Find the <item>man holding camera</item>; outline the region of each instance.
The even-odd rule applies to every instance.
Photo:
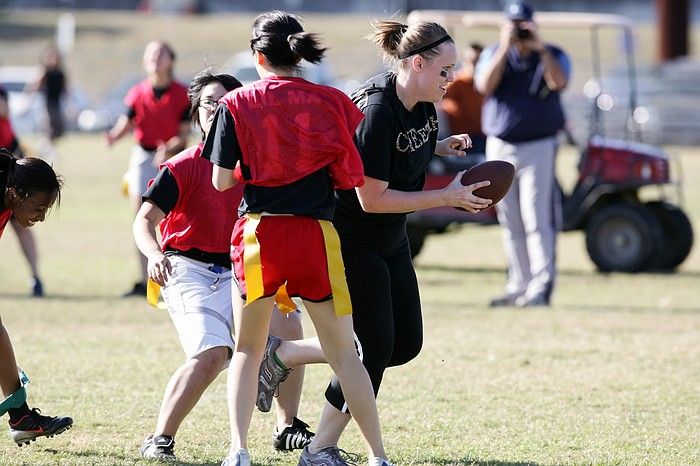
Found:
[[[486,149],[486,160],[506,160],[515,166],[516,174],[509,193],[496,207],[499,221],[503,228],[504,245],[508,268],[508,278],[504,295],[491,301],[491,306],[549,306],[555,278],[555,224],[561,204],[555,191],[554,164],[558,144],[557,133],[564,125],[564,116],[558,93],[567,85],[570,72],[570,63],[566,54],[559,48],[542,42],[533,19],[533,10],[527,3],[517,2],[506,6],[506,20],[501,27],[500,42],[484,50],[476,67],[476,87],[485,97],[482,115],[482,127],[487,136]]]

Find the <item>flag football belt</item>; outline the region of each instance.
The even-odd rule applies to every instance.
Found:
[[[19,370],[20,388],[6,398],[0,405],[0,416],[2,416],[10,409],[17,408],[23,405],[26,401],[27,396],[26,391],[26,386],[29,382],[29,380],[25,373],[20,369]]]

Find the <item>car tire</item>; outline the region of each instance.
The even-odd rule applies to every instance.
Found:
[[[642,204],[634,203],[616,202],[601,207],[592,214],[586,224],[586,245],[589,256],[600,271],[639,272],[647,269],[652,263],[658,250],[663,247],[663,233],[661,223],[649,208]]]
[[[688,256],[692,248],[694,240],[694,235],[692,225],[688,217],[681,209],[674,205],[661,201],[656,201],[645,204],[657,218],[661,224],[663,235],[663,245],[655,254],[652,264],[653,269],[661,271],[672,271],[682,263]]]

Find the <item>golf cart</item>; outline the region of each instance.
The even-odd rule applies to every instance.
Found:
[[[570,193],[560,189],[562,219],[561,228],[565,231],[582,229],[585,233],[587,253],[600,271],[640,272],[650,270],[671,271],[687,258],[693,243],[693,230],[687,215],[671,199],[681,200],[680,178],[672,178],[670,158],[663,150],[642,142],[643,107],[637,105],[636,73],[632,45],[632,25],[627,18],[610,14],[537,12],[534,19],[540,28],[547,31],[556,28],[566,33],[576,29],[587,31],[591,42],[590,56],[592,77],[583,86],[588,109],[585,115],[588,125],[585,145],[579,148],[578,177]],[[610,55],[611,50],[601,49],[601,35],[606,29],[621,32],[626,63],[626,78],[628,82],[627,107],[615,137],[609,137],[614,120],[611,112],[616,100],[605,91],[601,65],[601,53]],[[414,256],[419,252],[426,234],[445,231],[449,224],[470,222],[491,223],[495,221],[493,208],[474,215],[447,208],[439,208],[413,213],[408,218],[408,234]],[[439,10],[415,10],[408,15],[408,22],[434,21],[444,26],[456,38],[475,34],[478,29],[498,30],[503,18],[503,12]],[[447,163],[439,159],[428,170],[426,188],[444,187],[464,165]],[[648,194],[648,186],[655,189],[651,201]],[[583,72],[575,66],[574,74]]]

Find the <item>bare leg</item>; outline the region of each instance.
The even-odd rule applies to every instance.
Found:
[[[351,419],[350,415],[342,412],[326,401],[317,429],[316,435],[309,448],[312,452],[316,452],[324,448],[331,446],[337,446],[341,435]]]
[[[251,420],[257,394],[258,374],[269,330],[271,314],[273,309],[274,297],[260,299],[244,307],[243,302],[237,295],[237,287],[233,287],[232,294],[236,347],[229,367],[228,380],[228,403],[231,434],[231,452],[235,452],[241,448],[247,448],[247,435]]]
[[[12,219],[11,224],[14,229],[23,252],[31,271],[32,277],[39,277],[38,268],[38,255],[36,243],[33,233],[28,228],[24,228],[17,223],[16,220]]]
[[[154,435],[164,435],[175,436],[181,423],[198,401],[205,390],[214,380],[223,368],[228,355],[228,347],[216,347],[205,351],[186,362],[175,371],[166,387]]]
[[[306,307],[314,323],[320,342],[329,364],[335,373],[341,385],[344,389],[344,394],[349,407],[368,446],[370,456],[386,458],[383,446],[374,392],[367,372],[357,354],[353,337],[353,325],[352,316],[335,317],[334,304],[330,301],[322,303],[305,302]],[[319,451],[311,449],[312,453]]]
[[[292,425],[294,417],[298,416],[298,411],[304,379],[304,365],[295,368],[286,379],[279,387],[279,394],[275,401],[276,407],[277,427],[280,432],[286,427]],[[303,330],[299,313],[295,312],[283,314],[275,308],[272,313],[270,324],[270,334],[274,335],[285,340],[298,340],[303,338]]]
[[[308,364],[323,363],[327,362],[319,341],[318,337],[312,337],[301,340],[293,340],[289,341],[283,340],[275,352],[279,359],[289,368],[295,367],[295,372],[297,367]]]
[[[0,388],[2,391],[3,399],[9,396],[18,390],[21,386],[18,375],[18,370],[12,345],[8,334],[0,318]]]

